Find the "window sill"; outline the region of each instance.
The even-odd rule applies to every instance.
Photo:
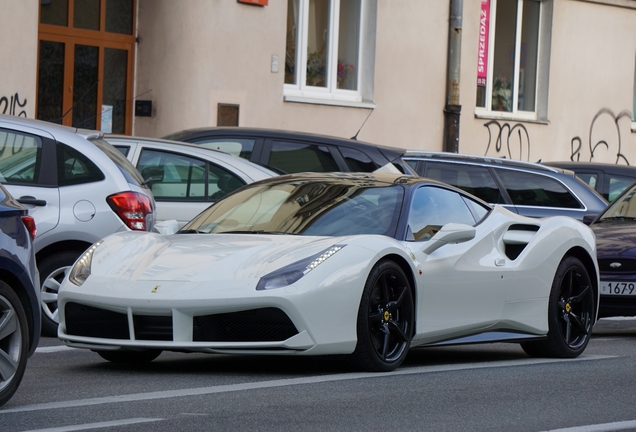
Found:
[[[519,114],[517,113],[487,111],[483,110],[475,111],[475,118],[489,120],[495,120],[510,121],[522,123],[530,123],[548,125],[551,123],[546,119],[539,119],[530,115]]]
[[[631,125],[631,130],[632,132],[636,132],[636,122],[632,122]]]
[[[376,106],[376,104],[372,102],[362,102],[347,100],[320,98],[302,96],[288,95],[284,95],[283,99],[285,102],[300,103],[320,105],[340,106],[345,107],[374,109]]]

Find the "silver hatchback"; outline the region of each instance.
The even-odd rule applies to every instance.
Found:
[[[11,116],[0,115],[0,181],[13,196],[28,209],[30,215],[35,219],[37,230],[34,247],[41,283],[42,322],[43,334],[56,336],[58,322],[57,299],[58,288],[65,274],[81,253],[96,241],[115,232],[129,230],[150,230],[154,224],[156,212],[153,195],[134,166],[116,149],[104,140],[100,132],[72,128],[41,121]]]

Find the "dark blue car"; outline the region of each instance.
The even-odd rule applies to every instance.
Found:
[[[36,233],[35,221],[27,214],[27,210],[12,197],[4,187],[0,185],[0,406],[5,404],[13,395],[21,382],[26,366],[28,357],[33,353],[38,345],[41,327],[39,292],[39,277],[36,267],[32,241]]]
[[[601,283],[599,317],[620,316],[636,316],[636,183],[628,188],[607,207],[593,222],[590,226],[596,235],[597,243],[597,254]]]

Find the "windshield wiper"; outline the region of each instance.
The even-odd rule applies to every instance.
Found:
[[[607,221],[624,220],[629,221],[636,220],[636,217],[622,216],[616,216],[612,217],[605,217],[599,220],[599,222]]]
[[[193,233],[198,234],[200,233],[205,234],[205,232],[194,229],[187,229],[185,230],[181,230],[177,231],[177,234],[191,234]]]

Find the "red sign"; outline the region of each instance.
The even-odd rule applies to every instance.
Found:
[[[489,26],[490,4],[490,0],[482,0],[481,7],[479,29],[478,67],[477,85],[485,87],[487,78],[488,56]]]
[[[263,6],[267,6],[268,4],[268,0],[238,0],[239,3],[251,4],[254,5]]]

